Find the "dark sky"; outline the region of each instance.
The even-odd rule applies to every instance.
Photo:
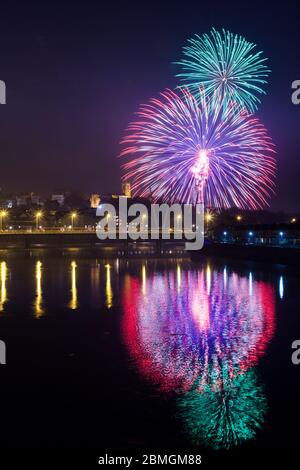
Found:
[[[95,191],[105,193],[120,190],[120,160],[116,158],[119,151],[119,140],[139,105],[166,88],[176,86],[177,81],[174,77],[177,69],[172,63],[181,57],[181,47],[192,34],[208,32],[212,26],[227,28],[256,43],[269,59],[269,65],[272,71],[267,89],[268,94],[263,99],[258,114],[270,132],[277,146],[278,160],[277,194],[272,200],[271,208],[300,212],[300,107],[291,103],[291,82],[300,78],[300,5],[297,12],[293,2],[218,1],[127,1],[99,1],[92,2],[3,2],[0,7],[0,79],[7,83],[7,105],[0,105],[0,185],[3,191],[20,192],[30,190],[45,193],[59,187],[77,188],[88,193]]]

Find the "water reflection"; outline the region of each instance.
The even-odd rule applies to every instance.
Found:
[[[211,286],[211,270],[209,265],[207,265],[206,272],[206,286],[208,296],[210,294]]]
[[[34,303],[36,317],[38,318],[43,315],[44,312],[42,306],[42,265],[41,261],[37,261],[36,264],[35,272],[36,284],[36,292],[35,305]]]
[[[122,319],[122,334],[133,363],[143,377],[153,383],[162,392],[176,397],[178,412],[186,432],[195,443],[202,443],[219,448],[227,448],[254,437],[264,420],[266,404],[263,386],[257,376],[256,367],[274,333],[275,292],[273,285],[258,279],[256,272],[240,274],[228,267],[217,269],[211,263],[200,267],[195,264],[176,261],[161,261],[157,264],[152,260],[134,261],[93,261],[65,259],[57,263],[43,258],[43,262],[32,260],[26,264],[20,292],[18,264],[14,268],[9,260],[9,273],[18,273],[10,278],[8,295],[10,303],[22,298],[22,311],[27,297],[32,309],[32,298],[34,294],[34,312],[37,317],[59,311],[68,302],[70,309],[77,309],[79,304],[84,315],[88,309],[97,309],[97,315],[101,315],[104,305],[109,308],[121,304],[125,310]],[[8,270],[5,260],[0,265],[0,311],[7,307],[7,286]],[[276,279],[274,286],[281,299],[284,295],[284,278]],[[48,293],[55,292],[55,296]]]
[[[224,287],[226,287],[227,283],[227,268],[225,267],[223,271],[223,279]]]
[[[98,298],[100,279],[100,266],[98,262],[96,260],[95,264],[92,265],[90,269],[90,276],[91,282],[92,298],[95,299],[93,298],[97,299]]]
[[[1,262],[0,273],[1,290],[0,303],[0,311],[3,311],[4,309],[4,304],[6,303],[7,299],[7,291],[6,287],[7,275],[7,265],[5,261],[3,261]]]
[[[69,307],[73,310],[78,308],[77,290],[76,275],[77,265],[75,261],[72,261],[71,264],[71,299],[69,303]]]
[[[283,299],[284,295],[284,285],[283,278],[281,275],[279,282],[279,293],[280,299]]]
[[[113,293],[111,283],[111,266],[110,264],[106,264],[105,266],[106,270],[106,306],[109,308],[111,308],[113,304]]]
[[[177,289],[179,293],[181,286],[181,268],[179,263],[177,266]]]
[[[173,270],[152,273],[141,283],[137,277],[127,277],[123,292],[124,315],[122,328],[124,339],[137,368],[144,377],[153,382],[165,393],[175,392],[182,395],[181,410],[185,409],[186,413],[183,419],[188,430],[193,429],[200,439],[210,434],[220,447],[226,447],[253,436],[263,421],[265,407],[262,389],[255,379],[253,368],[264,353],[274,331],[274,288],[269,284],[255,279],[252,273],[247,276],[241,276],[234,272],[214,270],[208,265],[200,270],[195,269],[181,270],[179,278]],[[215,407],[208,412],[208,403]],[[240,421],[240,427],[233,423]],[[252,412],[248,411],[248,407],[253,407]],[[203,409],[207,409],[206,415],[203,414]],[[230,431],[229,426],[235,426]]]
[[[143,263],[142,270],[142,290],[143,294],[146,294],[146,267]]]
[[[249,274],[249,295],[252,295],[253,291],[253,277],[251,271]]]
[[[190,391],[177,400],[179,409],[178,415],[183,422],[185,430],[195,445],[203,443],[212,448],[217,449],[228,448],[255,437],[256,433],[263,425],[267,407],[267,403],[263,387],[258,381],[255,368],[251,368],[242,374],[237,373],[235,378],[229,377],[225,370],[225,376],[220,386],[213,390],[208,388],[201,393],[197,390]]]

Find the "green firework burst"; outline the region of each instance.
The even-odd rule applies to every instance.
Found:
[[[205,89],[206,93],[211,94],[217,90],[221,90],[228,99],[239,103],[247,108],[251,112],[256,110],[260,102],[259,95],[266,92],[260,87],[265,84],[270,71],[265,64],[267,59],[262,57],[262,52],[254,52],[256,45],[249,42],[241,36],[232,33],[223,29],[221,33],[213,28],[209,34],[198,35],[188,40],[188,44],[183,49],[184,58],[177,63],[182,67],[182,72],[177,75],[192,92],[198,95],[201,84]]]

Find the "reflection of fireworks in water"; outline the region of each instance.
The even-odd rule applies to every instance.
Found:
[[[143,376],[154,383],[164,392],[176,391],[179,413],[187,433],[195,444],[203,443],[214,448],[227,448],[254,437],[258,429],[262,426],[266,410],[266,401],[262,387],[257,381],[254,366],[264,352],[274,332],[274,292],[272,286],[260,281],[256,281],[253,276],[243,277],[235,273],[212,271],[209,266],[204,270],[181,270],[177,265],[176,270],[163,273],[157,273],[148,278],[143,270],[143,284],[139,279],[126,277],[123,294],[124,315],[122,324],[124,340],[138,369]]]
[[[220,390],[212,392],[210,389],[201,393],[195,390],[189,392],[183,397],[178,399],[179,409],[179,415],[183,421],[185,430],[190,437],[194,444],[204,443],[210,447],[217,449],[222,448],[228,448],[241,442],[255,437],[256,433],[261,427],[264,421],[267,405],[263,387],[257,383],[255,371],[253,368],[243,374],[239,375],[234,379],[225,379]]]
[[[127,278],[124,294],[123,303],[125,312],[123,324],[124,339],[141,373],[150,380],[156,382],[163,391],[187,391],[193,388],[204,391],[208,387],[212,390],[219,390],[224,380],[224,370],[227,378],[232,379],[258,362],[272,336],[274,328],[274,314],[273,287],[263,282],[252,280],[252,288],[250,294],[248,278],[228,273],[225,280],[222,272],[212,272],[208,267],[205,271],[182,271],[180,278],[180,290],[176,284],[176,277],[178,283],[178,273],[158,274],[144,281],[143,292],[139,280]]]

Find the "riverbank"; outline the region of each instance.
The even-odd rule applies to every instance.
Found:
[[[219,257],[225,259],[244,261],[250,261],[260,263],[266,263],[293,266],[300,266],[300,249],[287,247],[275,246],[242,245],[223,243],[214,243],[212,244],[205,244],[202,250],[195,252],[191,252],[192,259],[197,259],[208,256]]]
[[[183,257],[190,257],[195,260],[204,257],[219,257],[225,259],[292,266],[300,266],[300,249],[291,247],[250,244],[210,243],[206,242],[203,248],[198,251],[186,251],[184,241],[176,240],[139,240],[135,242],[128,240],[111,240],[100,241],[93,233],[75,232],[69,233],[42,233],[12,234],[6,233],[0,235],[0,253],[26,253],[33,254],[46,249],[53,255],[73,255],[80,252],[89,257],[99,256],[117,258],[145,257],[149,258],[178,256]]]

